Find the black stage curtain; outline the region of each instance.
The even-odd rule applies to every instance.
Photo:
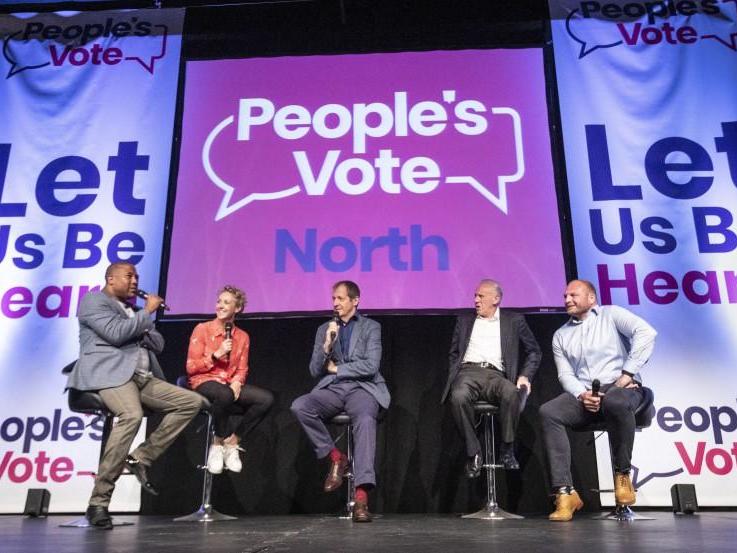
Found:
[[[382,324],[383,355],[382,370],[392,394],[392,403],[378,430],[376,462],[378,485],[371,498],[371,508],[377,512],[396,513],[472,512],[484,505],[485,479],[468,480],[463,476],[464,452],[447,405],[440,405],[440,398],[447,376],[447,356],[455,318],[448,315],[394,315],[373,317]],[[274,408],[245,444],[242,474],[225,473],[215,477],[212,503],[219,511],[231,514],[337,513],[344,500],[344,490],[325,495],[321,488],[327,463],[316,459],[303,432],[289,410],[290,402],[313,387],[307,368],[316,329],[325,318],[282,318],[278,319],[245,319],[237,322],[251,336],[250,383],[267,388],[276,395]],[[564,314],[533,314],[526,317],[543,350],[543,359],[519,427],[517,447],[521,471],[497,471],[498,500],[502,508],[519,513],[545,513],[551,508],[545,458],[537,412],[541,404],[560,393],[551,352],[552,333],[567,319]],[[157,498],[144,494],[142,513],[184,515],[195,510],[200,502],[202,472],[195,469],[203,460],[205,418],[201,415],[153,467],[152,477],[162,491]],[[572,433],[574,479],[588,509],[599,509],[598,496],[588,490],[597,487],[595,457],[591,434]],[[188,340],[196,321],[165,321],[158,325],[168,343],[161,360],[171,382],[184,373]]]

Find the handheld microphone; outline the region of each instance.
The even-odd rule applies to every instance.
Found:
[[[148,298],[149,294],[149,293],[141,289],[137,289],[136,294],[139,298],[144,299],[144,300]],[[168,310],[170,309],[168,305],[164,302],[163,301],[159,307],[165,309],[163,310]]]
[[[233,323],[229,321],[227,322],[226,322],[224,326],[225,332],[225,339],[228,340],[232,339],[232,335]],[[225,356],[227,362],[228,360],[229,362],[230,353],[229,351]]]
[[[333,311],[333,317],[332,321],[339,325],[341,321],[337,311]],[[330,338],[331,342],[333,342],[337,336],[337,332],[333,329],[330,333]]]
[[[592,382],[592,387],[591,391],[592,393],[592,397],[598,397],[601,385],[599,380],[595,378]]]

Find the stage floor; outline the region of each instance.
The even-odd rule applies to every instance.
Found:
[[[707,511],[690,516],[678,515],[663,511],[647,511],[655,520],[630,523],[593,520],[590,513],[581,514],[571,523],[551,523],[544,517],[497,521],[467,520],[451,515],[384,515],[369,524],[356,524],[330,516],[245,516],[233,521],[204,524],[177,522],[162,516],[120,516],[115,518],[134,522],[134,526],[118,527],[110,531],[91,529],[62,528],[58,525],[75,517],[51,516],[46,519],[28,519],[21,516],[0,516],[0,550],[4,553],[172,553],[195,552],[218,553],[272,553],[289,552],[310,553],[383,552],[390,553],[413,552],[431,553],[518,552],[603,553],[674,552],[725,552],[734,550],[737,525],[737,512]]]

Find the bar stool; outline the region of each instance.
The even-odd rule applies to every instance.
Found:
[[[495,469],[504,467],[496,462],[496,456],[494,434],[494,416],[498,414],[499,407],[488,402],[476,400],[473,404],[474,414],[480,417],[483,428],[483,463],[482,467],[486,473],[486,504],[482,509],[474,513],[463,515],[462,518],[491,520],[518,519],[523,519],[524,517],[507,512],[500,508],[496,499],[496,484]]]
[[[70,411],[82,414],[98,416],[103,418],[103,429],[99,459],[101,459],[113,426],[114,417],[110,411],[108,411],[101,397],[97,391],[92,391],[80,390],[73,388],[68,388],[68,404]],[[60,524],[59,527],[68,527],[87,528],[92,526],[86,516]],[[117,520],[111,516],[112,526],[125,526],[132,525],[135,523],[129,521]],[[77,361],[75,361],[65,366],[62,370],[62,374],[67,375],[72,371]]]
[[[339,426],[345,426],[346,448],[346,455],[348,462],[344,478],[347,482],[346,499],[345,505],[338,515],[340,519],[352,519],[353,512],[353,508],[355,504],[355,481],[354,458],[354,445],[353,428],[350,417],[346,412],[342,411],[328,420],[328,424]],[[386,414],[386,409],[380,408],[377,415],[377,425],[382,422]]]
[[[214,509],[211,503],[211,498],[213,478],[213,474],[209,472],[207,464],[210,448],[215,436],[215,428],[213,422],[211,409],[212,407],[208,399],[203,396],[203,407],[199,413],[207,417],[206,430],[206,436],[204,458],[203,464],[197,465],[197,469],[203,471],[204,477],[203,482],[201,504],[199,508],[193,513],[172,519],[178,522],[213,522],[231,520],[237,520],[237,517],[232,516],[221,513]],[[183,375],[177,378],[177,385],[186,389],[190,389],[188,383],[188,377]]]
[[[346,412],[342,412],[332,417],[327,423],[338,426],[345,426],[346,448],[346,455],[348,462],[346,471],[343,478],[347,481],[346,502],[338,517],[341,519],[352,519],[353,509],[355,502],[355,487],[353,445],[353,428],[350,417]]]
[[[654,398],[654,394],[650,388],[642,387],[643,395],[642,401],[635,412],[635,417],[636,431],[639,431],[650,426],[655,415]],[[637,520],[654,520],[654,518],[636,514],[629,506],[623,505],[617,505],[611,512],[593,517],[594,519],[605,520],[613,520],[623,522],[631,522]],[[610,448],[610,456],[611,466],[614,466],[613,457],[613,450],[611,441],[611,437],[607,431],[605,421],[601,420],[584,426],[575,428],[576,431],[599,433],[599,435],[594,437],[592,441],[598,439],[603,433],[607,432]],[[614,493],[613,489],[595,489],[590,491],[601,493]]]

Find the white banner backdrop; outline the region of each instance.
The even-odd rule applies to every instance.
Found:
[[[636,436],[633,465],[639,505],[670,505],[670,487],[675,483],[694,483],[701,506],[737,506],[737,338],[737,222],[737,2],[733,0],[696,0],[692,2],[609,2],[549,0],[578,273],[598,285],[600,303],[622,305],[648,320],[659,332],[654,356],[642,372],[645,383],[655,391],[657,415],[651,427]],[[607,440],[601,439],[598,455],[602,488],[612,487]]]
[[[138,266],[142,288],[155,290],[158,285],[184,10],[119,11],[70,15],[0,16],[0,35],[3,45],[0,69],[0,337],[0,513],[22,512],[28,488],[47,488],[51,493],[51,512],[78,511],[85,509],[99,455],[102,423],[69,412],[63,392],[66,380],[59,371],[78,356],[77,306],[84,292],[103,283],[104,269],[111,261],[129,260]],[[121,478],[111,510],[138,510],[141,490],[134,478]]]

